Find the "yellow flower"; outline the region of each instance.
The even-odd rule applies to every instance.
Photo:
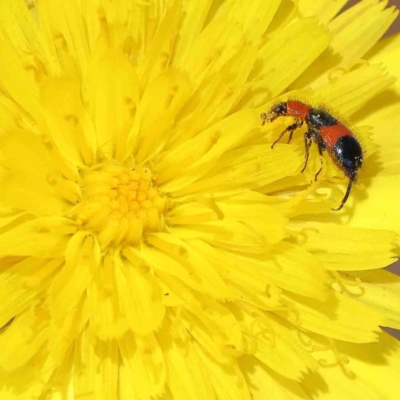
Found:
[[[400,370],[400,344],[379,327],[400,328],[400,279],[381,268],[395,262],[399,241],[400,114],[399,83],[400,35],[377,42],[399,13],[384,2],[365,0],[336,17],[346,0],[159,1],[151,0],[39,0],[26,6],[23,0],[2,0],[0,8],[0,399],[192,400],[337,399],[398,399]],[[341,202],[347,182],[328,157],[324,157],[322,174],[315,182],[313,178],[321,163],[314,145],[306,172],[300,173],[304,160],[303,134],[298,132],[290,145],[280,143],[273,151],[269,146],[290,121],[282,118],[262,128],[260,114],[278,100],[296,97],[328,107],[345,122],[349,119],[367,154],[359,181],[342,213],[330,211]]]

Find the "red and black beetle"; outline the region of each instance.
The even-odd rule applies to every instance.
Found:
[[[352,132],[344,125],[325,110],[313,107],[302,102],[294,100],[289,100],[274,105],[268,113],[262,113],[263,125],[267,122],[271,122],[282,116],[290,116],[294,118],[294,123],[287,127],[279,136],[271,146],[272,149],[288,131],[289,135],[288,144],[291,141],[294,131],[302,126],[305,122],[307,126],[307,130],[304,135],[305,151],[305,161],[304,166],[301,172],[304,172],[308,161],[310,147],[313,141],[317,144],[320,156],[326,149],[330,156],[339,169],[349,178],[349,183],[344,197],[339,207],[333,210],[338,211],[342,209],[350,194],[353,183],[356,179],[358,171],[361,168],[363,160],[363,151],[359,142]]]

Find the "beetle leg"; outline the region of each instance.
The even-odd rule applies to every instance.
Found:
[[[299,120],[298,119],[297,124],[295,128],[290,130],[289,138],[288,139],[287,143],[289,144],[291,141],[295,130],[299,128],[303,125],[303,120]]]
[[[303,121],[301,120],[295,120],[295,122],[286,128],[273,143],[271,146],[271,149],[273,149],[276,144],[280,141],[285,134],[286,132],[290,132],[289,137],[288,144],[291,141],[294,131],[303,125]]]
[[[309,132],[306,132],[304,135],[305,153],[305,160],[304,165],[301,171],[302,174],[305,170],[308,162],[309,156],[309,150],[311,146],[312,142],[311,136]]]
[[[321,156],[323,155],[323,151],[327,150],[326,149],[326,145],[325,144],[320,137],[319,137],[317,141],[318,149],[320,157]]]
[[[321,166],[320,168],[315,175],[314,180],[315,181],[317,181],[318,177],[320,174],[323,168],[323,159],[322,157],[320,158]]]
[[[323,150],[324,152],[326,150],[326,146],[320,136],[319,136],[317,140],[317,144],[320,157],[321,167],[317,172],[315,175],[314,180],[315,181],[317,181],[318,177],[322,170],[323,166]]]
[[[355,177],[351,177],[349,180],[349,183],[344,197],[339,207],[337,208],[332,208],[333,211],[338,211],[342,209],[348,198],[350,194]]]

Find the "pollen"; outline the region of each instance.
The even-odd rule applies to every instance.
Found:
[[[116,246],[133,245],[137,244],[145,233],[162,231],[164,227],[164,213],[166,209],[167,199],[160,195],[159,191],[154,185],[151,171],[146,168],[141,169],[129,168],[116,164],[108,163],[96,166],[82,172],[82,186],[83,200],[73,209],[73,216],[82,229],[92,231],[98,234],[100,244],[104,248],[110,245]]]

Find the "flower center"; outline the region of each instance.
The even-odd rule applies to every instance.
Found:
[[[118,164],[108,163],[98,165],[89,169],[82,171],[83,199],[74,210],[74,216],[83,228],[97,232],[100,244],[103,248],[109,245],[130,245],[138,243],[144,233],[163,230],[164,224],[164,218],[162,214],[166,207],[166,200],[153,185],[152,175],[150,169],[130,169]]]

